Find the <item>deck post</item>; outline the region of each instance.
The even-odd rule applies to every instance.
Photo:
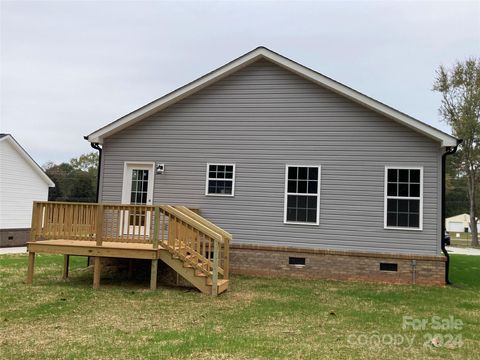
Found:
[[[157,282],[158,264],[158,259],[155,259],[151,261],[151,270],[150,289],[152,290],[156,290],[157,286]]]
[[[229,278],[229,271],[230,253],[229,255],[230,240],[225,238],[224,239],[223,248],[224,250],[223,255],[224,259],[224,263],[223,266],[224,272],[223,279],[228,280]]]
[[[28,261],[28,266],[27,275],[26,284],[30,285],[33,283],[34,267],[35,257],[35,253],[33,252],[29,252]]]
[[[64,254],[64,258],[63,275],[62,277],[65,281],[68,277],[69,273],[69,259],[70,255]]]
[[[160,214],[160,209],[157,207],[155,207],[154,214],[154,227],[153,240],[152,244],[154,249],[158,249],[159,232]]]
[[[218,239],[214,239],[214,251],[213,258],[212,279],[212,296],[217,296],[218,294],[218,264],[219,256],[218,258],[219,246]]]
[[[94,257],[94,268],[93,283],[93,287],[94,289],[98,289],[100,286],[101,265],[101,258],[97,256],[98,257]]]
[[[97,247],[102,245],[103,227],[104,211],[103,204],[98,204],[97,208],[96,221],[96,243]]]
[[[31,242],[35,240],[37,232],[37,224],[38,222],[37,217],[39,216],[38,213],[38,204],[35,200],[33,203],[32,210],[32,216],[30,233],[30,237],[29,237]]]
[[[160,213],[160,209],[157,207],[155,207],[154,214],[154,220],[153,239],[152,243],[153,249],[158,249],[158,237],[159,227]],[[158,262],[158,259],[153,259],[151,263],[151,270],[150,289],[154,291],[157,287]]]

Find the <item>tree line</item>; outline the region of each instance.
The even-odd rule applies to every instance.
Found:
[[[48,200],[51,201],[90,202],[96,202],[97,175],[99,155],[95,151],[90,153],[81,155],[77,158],[72,158],[69,162],[65,162],[58,164],[51,162],[46,163],[43,167],[46,173],[55,184],[55,187],[49,189]]]

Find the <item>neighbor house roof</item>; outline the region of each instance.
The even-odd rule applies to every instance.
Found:
[[[441,146],[457,146],[456,138],[431,126],[409,116],[332,79],[276,53],[264,47],[259,47],[217,69],[182,87],[120,118],[85,137],[89,141],[95,143],[102,143],[103,139],[185,98],[221,79],[239,70],[260,59],[265,59],[321,86],[352,100],[397,122],[440,142]]]
[[[55,187],[54,183],[46,174],[43,170],[33,159],[26,151],[14,138],[11,134],[0,134],[0,142],[6,141],[10,143],[15,150],[25,161],[39,176],[49,187]]]
[[[444,219],[448,222],[453,221],[451,222],[459,221],[466,222],[470,222],[470,215],[465,213],[463,214],[461,214]]]

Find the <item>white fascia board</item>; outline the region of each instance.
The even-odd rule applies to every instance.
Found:
[[[103,143],[104,138],[117,132],[171,105],[250,64],[261,58],[264,58],[321,86],[329,89],[395,121],[440,142],[441,146],[455,146],[459,143],[456,138],[388,106],[321,74],[263,47],[260,47],[242,56],[194,81],[144,106],[90,134],[85,138],[91,143]]]

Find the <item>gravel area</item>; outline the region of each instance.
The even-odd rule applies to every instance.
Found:
[[[472,248],[465,248],[448,246],[446,248],[449,253],[451,254],[470,255],[476,256],[480,256],[480,249]]]
[[[20,254],[28,252],[26,247],[7,247],[5,248],[0,248],[0,255],[7,254]]]

